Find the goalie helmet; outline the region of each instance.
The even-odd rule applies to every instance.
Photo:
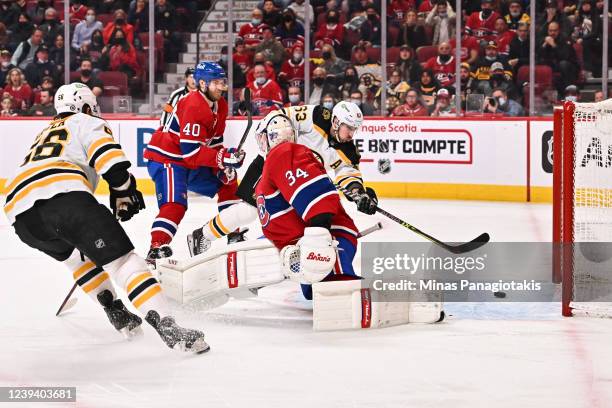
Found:
[[[280,144],[286,142],[296,142],[296,135],[295,130],[291,121],[286,115],[279,111],[271,112],[259,122],[255,132],[260,153],[264,158],[271,149]]]
[[[363,115],[359,106],[354,103],[345,101],[342,101],[335,105],[332,111],[332,126],[335,130],[334,135],[337,140],[341,142],[338,138],[338,130],[343,123],[355,131],[359,129],[363,121]]]
[[[88,86],[81,83],[77,82],[65,85],[62,85],[57,92],[54,99],[54,106],[57,113],[64,113],[68,112],[73,113],[90,113],[83,110],[87,105],[91,110],[91,114],[98,116],[100,115],[100,111],[96,97]]]

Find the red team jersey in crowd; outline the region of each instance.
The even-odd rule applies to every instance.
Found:
[[[424,0],[420,5],[418,11],[420,13],[428,13],[432,10],[434,5],[433,5],[431,0]]]
[[[217,152],[223,145],[223,135],[228,114],[228,106],[226,100],[222,98],[216,102],[216,110],[212,110],[201,91],[196,91],[190,93],[178,101],[169,125],[164,129],[158,129],[153,135],[144,152],[144,157],[149,160],[153,160],[160,163],[174,163],[192,169],[202,166],[217,168]]]
[[[305,146],[287,142],[272,149],[266,158],[261,178],[256,187],[257,209],[264,235],[279,249],[291,244],[295,244],[303,235],[309,221],[318,214],[329,213],[333,214],[331,232],[333,236],[343,236],[356,246],[357,230],[352,220],[345,212],[336,189],[327,175],[323,166],[316,158],[311,150]]]
[[[273,110],[280,109],[283,103],[283,95],[280,86],[274,81],[269,79],[262,85],[260,85],[255,82],[251,82],[248,86],[251,90],[252,96],[252,103],[258,108],[260,115],[264,116]]]
[[[479,42],[475,37],[471,36],[463,36],[461,39],[461,60],[466,61],[470,56],[470,52],[474,50],[478,53],[480,50],[480,46]],[[454,56],[454,51],[456,47],[456,38],[452,38],[449,42],[453,50],[453,54]]]
[[[441,62],[440,58],[437,56],[429,59],[424,66],[424,69],[432,69],[436,78],[442,87],[447,87],[453,85],[455,81],[456,71],[455,61],[453,56],[445,63]]]
[[[407,11],[415,8],[415,0],[392,0],[387,9],[388,16],[392,18],[392,19],[400,24],[404,22]]]
[[[245,54],[234,53],[233,55],[233,59],[235,63],[239,65],[241,69],[245,72],[253,66],[253,56],[250,54],[245,53]]]
[[[281,70],[279,74],[279,78],[283,78],[291,86],[302,87],[304,83],[305,71],[305,62],[303,58],[300,63],[296,64],[290,59],[283,63]]]
[[[501,55],[508,56],[510,51],[510,44],[512,40],[516,37],[516,32],[509,30],[497,36],[495,40],[497,44],[499,54]]]
[[[263,23],[255,26],[249,22],[241,26],[239,33],[239,37],[243,38],[245,46],[256,46],[262,41],[263,37],[263,29],[267,27],[267,25]]]
[[[497,34],[495,27],[495,20],[501,16],[495,11],[485,20],[482,19],[482,12],[474,12],[468,17],[465,29],[467,34],[476,37],[476,39],[489,41],[494,40]]]

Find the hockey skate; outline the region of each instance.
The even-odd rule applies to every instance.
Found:
[[[145,319],[158,333],[162,339],[171,349],[199,354],[204,353],[210,350],[210,346],[205,341],[203,332],[196,330],[183,328],[177,325],[173,317],[169,316],[161,318],[156,311],[150,310]]]
[[[204,236],[202,228],[198,228],[191,233],[187,235],[187,240],[189,252],[192,257],[203,253],[210,249],[212,242]]]
[[[153,243],[147,255],[146,259],[145,259],[147,263],[151,268],[156,269],[156,260],[159,259],[171,257],[173,254],[171,247],[167,244]]]
[[[128,339],[142,335],[143,332],[141,327],[142,319],[138,316],[130,312],[125,306],[120,299],[114,299],[112,294],[109,290],[105,290],[96,295],[99,302],[103,307],[111,323],[115,328],[118,331]]]

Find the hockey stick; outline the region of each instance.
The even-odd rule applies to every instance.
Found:
[[[76,303],[77,302],[77,298],[70,298],[77,287],[77,283],[75,282],[73,286],[65,298],[58,310],[56,314],[57,317],[58,315],[64,311],[68,310],[73,307]]]
[[[490,239],[489,234],[485,232],[474,239],[468,242],[456,245],[452,245],[445,243],[430,235],[422,231],[414,226],[377,206],[375,211],[394,221],[413,232],[443,248],[452,253],[457,254],[469,252],[478,248],[486,244]],[[353,193],[338,185],[336,186],[346,195],[352,198],[355,198]]]
[[[247,104],[247,126],[242,136],[236,149],[238,151],[240,151],[242,147],[245,142],[251,127],[252,127],[252,114],[251,95],[251,91],[247,86],[244,90],[245,103]]]
[[[362,231],[360,231],[358,237],[360,238],[370,234],[378,230],[381,230],[382,228],[382,224],[383,223],[379,222],[378,223]]]

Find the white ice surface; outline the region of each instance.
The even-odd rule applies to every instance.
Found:
[[[101,309],[80,292],[75,307],[59,319],[53,315],[72,283],[69,273],[60,264],[21,244],[4,218],[0,216],[0,303],[2,318],[0,326],[0,386],[77,386],[78,403],[52,406],[107,407],[260,407],[264,408],[315,407],[456,407],[546,407],[597,408],[612,407],[612,320],[581,318],[564,319],[559,316],[559,304],[479,304],[447,305],[450,318],[440,325],[408,325],[380,330],[314,333],[310,325],[311,306],[290,282],[262,290],[258,299],[234,300],[220,308],[204,312],[192,309],[177,312],[181,323],[204,329],[213,351],[202,356],[185,356],[166,348],[151,328],[145,327],[145,337],[131,342],[124,341],[111,327]],[[446,241],[463,241],[487,230],[494,241],[550,241],[551,206],[508,203],[406,200],[382,200],[382,206]],[[206,199],[194,198],[173,245],[178,257],[186,256],[185,234],[215,213],[215,205]],[[384,241],[417,241],[421,238],[383,218],[357,216],[357,225],[364,229],[380,218],[385,228],[367,239]],[[147,211],[125,225],[140,254],[144,254],[149,241],[149,227],[157,208],[149,198]]]

